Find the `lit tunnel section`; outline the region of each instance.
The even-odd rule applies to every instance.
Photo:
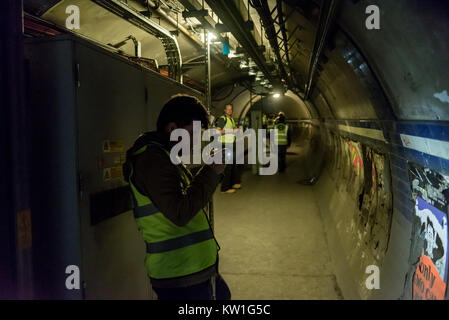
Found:
[[[294,143],[302,147],[298,159],[293,164],[301,169],[293,171],[297,183],[313,185],[314,196],[323,220],[333,265],[339,288],[346,299],[412,299],[431,298],[433,293],[420,295],[415,276],[427,255],[434,256],[422,241],[434,241],[438,237],[446,239],[447,231],[443,230],[448,217],[440,212],[447,211],[447,160],[438,159],[438,153],[430,144],[449,150],[444,133],[447,129],[445,122],[438,122],[446,111],[438,96],[445,93],[441,85],[434,93],[422,80],[423,88],[413,78],[410,68],[417,68],[417,64],[397,60],[402,55],[409,55],[412,47],[394,47],[395,54],[381,55],[379,49],[385,45],[375,40],[376,46],[360,41],[357,46],[363,45],[365,56],[343,30],[334,33],[332,44],[326,52],[323,67],[310,100],[305,102],[291,92],[281,99],[275,99],[271,96],[261,99],[253,97],[247,91],[244,97],[241,93],[230,99],[242,116],[250,113],[252,109],[259,109],[268,114],[284,111],[288,121],[302,133],[294,135]],[[432,240],[423,240],[422,233],[431,219],[435,223],[437,216],[440,221],[440,234]],[[421,59],[419,64],[426,65],[432,70],[435,62],[444,63],[438,53],[440,44],[438,31],[434,30],[435,43],[427,45],[435,48],[432,64],[429,59]],[[372,290],[366,282],[372,266],[380,268],[381,290]],[[421,106],[410,98],[419,92],[423,95],[417,100],[428,105],[427,114],[418,117],[416,113]],[[446,265],[444,256],[441,252],[433,258],[433,263]],[[404,68],[402,81],[391,72]],[[442,240],[433,250],[447,251],[442,243],[448,240]],[[441,266],[437,268],[442,280],[448,272]],[[437,289],[440,299],[444,296],[445,284]],[[437,16],[437,6],[425,8]],[[426,223],[424,217],[431,212],[435,214]],[[405,44],[407,40],[398,35],[403,32],[392,28]],[[431,203],[429,211],[423,215],[423,209]],[[435,71],[434,75],[441,81],[441,74]],[[404,100],[397,107],[398,99]],[[382,39],[395,37],[391,34]],[[372,59],[370,64],[365,57]],[[425,202],[420,196],[427,197]]]
[[[214,119],[218,118],[227,104],[233,104],[235,122],[251,129],[252,117],[259,117],[261,128],[269,129],[268,119],[282,111],[291,130],[292,144],[287,153],[287,173],[261,177],[249,164],[245,166],[241,189],[234,195],[214,194],[216,236],[221,246],[220,266],[237,298],[286,299],[447,299],[449,186],[449,79],[447,75],[449,14],[446,5],[438,1],[374,1],[383,11],[380,30],[367,30],[365,9],[373,1],[342,1],[311,79],[312,86],[308,87],[315,37],[320,27],[320,4],[328,1],[284,1],[283,9],[292,9],[291,17],[286,22],[286,30],[300,34],[298,44],[287,41],[287,48],[299,47],[298,53],[288,67],[290,80],[281,82],[277,66],[265,66],[279,83],[275,87],[262,84],[215,48],[211,54],[211,103],[207,106]],[[60,33],[56,42],[50,35],[28,38],[25,49],[30,87],[28,99],[32,110],[29,114],[33,142],[32,186],[40,190],[33,197],[33,274],[35,295],[43,298],[92,299],[155,299],[142,265],[143,245],[128,207],[120,202],[124,189],[117,163],[121,163],[123,150],[131,145],[139,133],[155,129],[157,116],[164,102],[173,94],[187,93],[207,102],[208,82],[202,80],[205,74],[203,45],[194,26],[185,24],[176,36],[183,62],[173,68],[173,57],[166,54],[168,45],[129,22],[127,15],[120,16],[105,8],[106,1],[78,2],[87,23],[80,31],[71,33],[57,28],[65,23],[67,0],[39,6],[39,1],[27,3],[29,21],[46,27],[39,29],[30,22],[28,28],[39,34],[52,28]],[[195,1],[181,1],[185,7],[168,0],[165,6],[151,8],[153,20],[168,31],[179,23],[168,16],[171,11],[178,16]],[[59,284],[64,283],[65,274],[57,271],[69,264],[82,265],[84,292],[68,292]],[[419,271],[422,266],[430,267],[439,278],[439,286],[426,296]],[[131,34],[142,40],[143,57],[133,57],[133,42],[110,48]],[[258,12],[241,1],[235,1],[242,19]],[[259,47],[262,26],[256,22],[251,37]],[[234,52],[244,57],[253,51],[251,39],[244,38],[243,53]],[[142,12],[146,7],[139,1],[128,1]],[[50,154],[54,157],[48,164],[42,154]],[[206,1],[213,9],[221,1]],[[62,201],[52,201],[56,193]],[[40,263],[41,255],[50,263]],[[54,133],[66,138],[62,142]],[[214,15],[224,15],[219,9]]]

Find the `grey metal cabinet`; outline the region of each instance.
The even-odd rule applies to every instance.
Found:
[[[201,94],[159,74],[141,67],[88,41],[67,35],[26,41],[27,98],[29,110],[30,143],[32,147],[32,185],[33,267],[36,298],[99,299],[154,299],[144,266],[145,247],[134,221],[131,211],[120,212],[123,202],[123,193],[114,192],[125,188],[120,166],[125,158],[125,153],[140,133],[155,129],[157,116],[164,102],[175,93],[187,93],[202,98]],[[66,282],[70,274],[66,274],[66,267],[72,265],[79,266],[82,285],[80,289],[67,289]],[[98,208],[106,217],[93,216]]]

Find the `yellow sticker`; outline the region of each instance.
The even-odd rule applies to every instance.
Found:
[[[123,173],[122,166],[114,166],[116,167],[111,167],[111,179],[118,179],[123,177]]]
[[[108,181],[116,179],[122,179],[123,177],[123,171],[122,166],[113,166],[115,167],[104,168],[103,171],[103,179],[104,181]]]
[[[103,143],[103,152],[107,153],[114,152],[123,152],[124,150],[124,144],[123,140],[119,139],[117,140],[104,140]]]
[[[30,209],[26,209],[18,212],[17,215],[17,242],[19,250],[23,250],[31,247],[32,243],[32,236],[31,217],[31,213]]]

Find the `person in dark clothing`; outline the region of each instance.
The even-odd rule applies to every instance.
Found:
[[[275,127],[276,133],[275,137],[278,150],[278,172],[285,172],[286,166],[286,157],[287,149],[290,147],[291,141],[290,131],[283,112],[279,112],[279,114],[275,122]]]
[[[221,192],[226,193],[234,193],[236,189],[241,189],[240,174],[240,166],[236,164],[236,152],[235,133],[238,129],[232,116],[233,110],[233,106],[230,104],[226,104],[224,111],[224,115],[217,119],[216,124],[216,128],[218,133],[222,135],[219,140],[223,144],[223,148],[227,148],[230,153],[232,149],[233,160],[231,164],[227,164],[225,170],[223,180],[221,184]]]
[[[170,135],[173,130],[181,127],[190,133],[190,146],[193,147],[193,121],[200,120],[203,127],[207,126],[207,114],[203,106],[196,98],[184,95],[178,95],[170,99],[163,107],[157,121],[157,131],[142,134],[127,152],[127,159],[124,169],[124,175],[128,177],[135,205],[134,216],[147,247],[145,264],[153,289],[160,300],[183,299],[212,299],[212,289],[214,288],[215,298],[225,300],[230,299],[230,292],[225,282],[218,273],[218,253],[219,247],[212,232],[208,218],[203,209],[208,205],[216,188],[222,177],[225,165],[221,164],[204,165],[194,176],[182,163],[175,166],[170,157],[170,150],[179,141],[170,141]]]

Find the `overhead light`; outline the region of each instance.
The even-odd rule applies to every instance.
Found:
[[[274,95],[273,93],[273,98],[277,99],[281,96],[280,95],[279,93],[275,93]]]
[[[210,32],[208,34],[208,41],[212,43],[214,42],[212,41],[217,39],[217,37],[214,33]],[[204,37],[204,33],[201,33],[201,40],[204,44],[205,41]]]
[[[248,63],[247,65],[246,61],[241,61],[240,64],[240,68],[243,69],[248,68]]]
[[[235,51],[230,51],[229,55],[228,53],[228,58],[239,58],[244,57],[244,54],[240,53],[240,54],[235,53]],[[246,66],[246,61],[245,64]]]

